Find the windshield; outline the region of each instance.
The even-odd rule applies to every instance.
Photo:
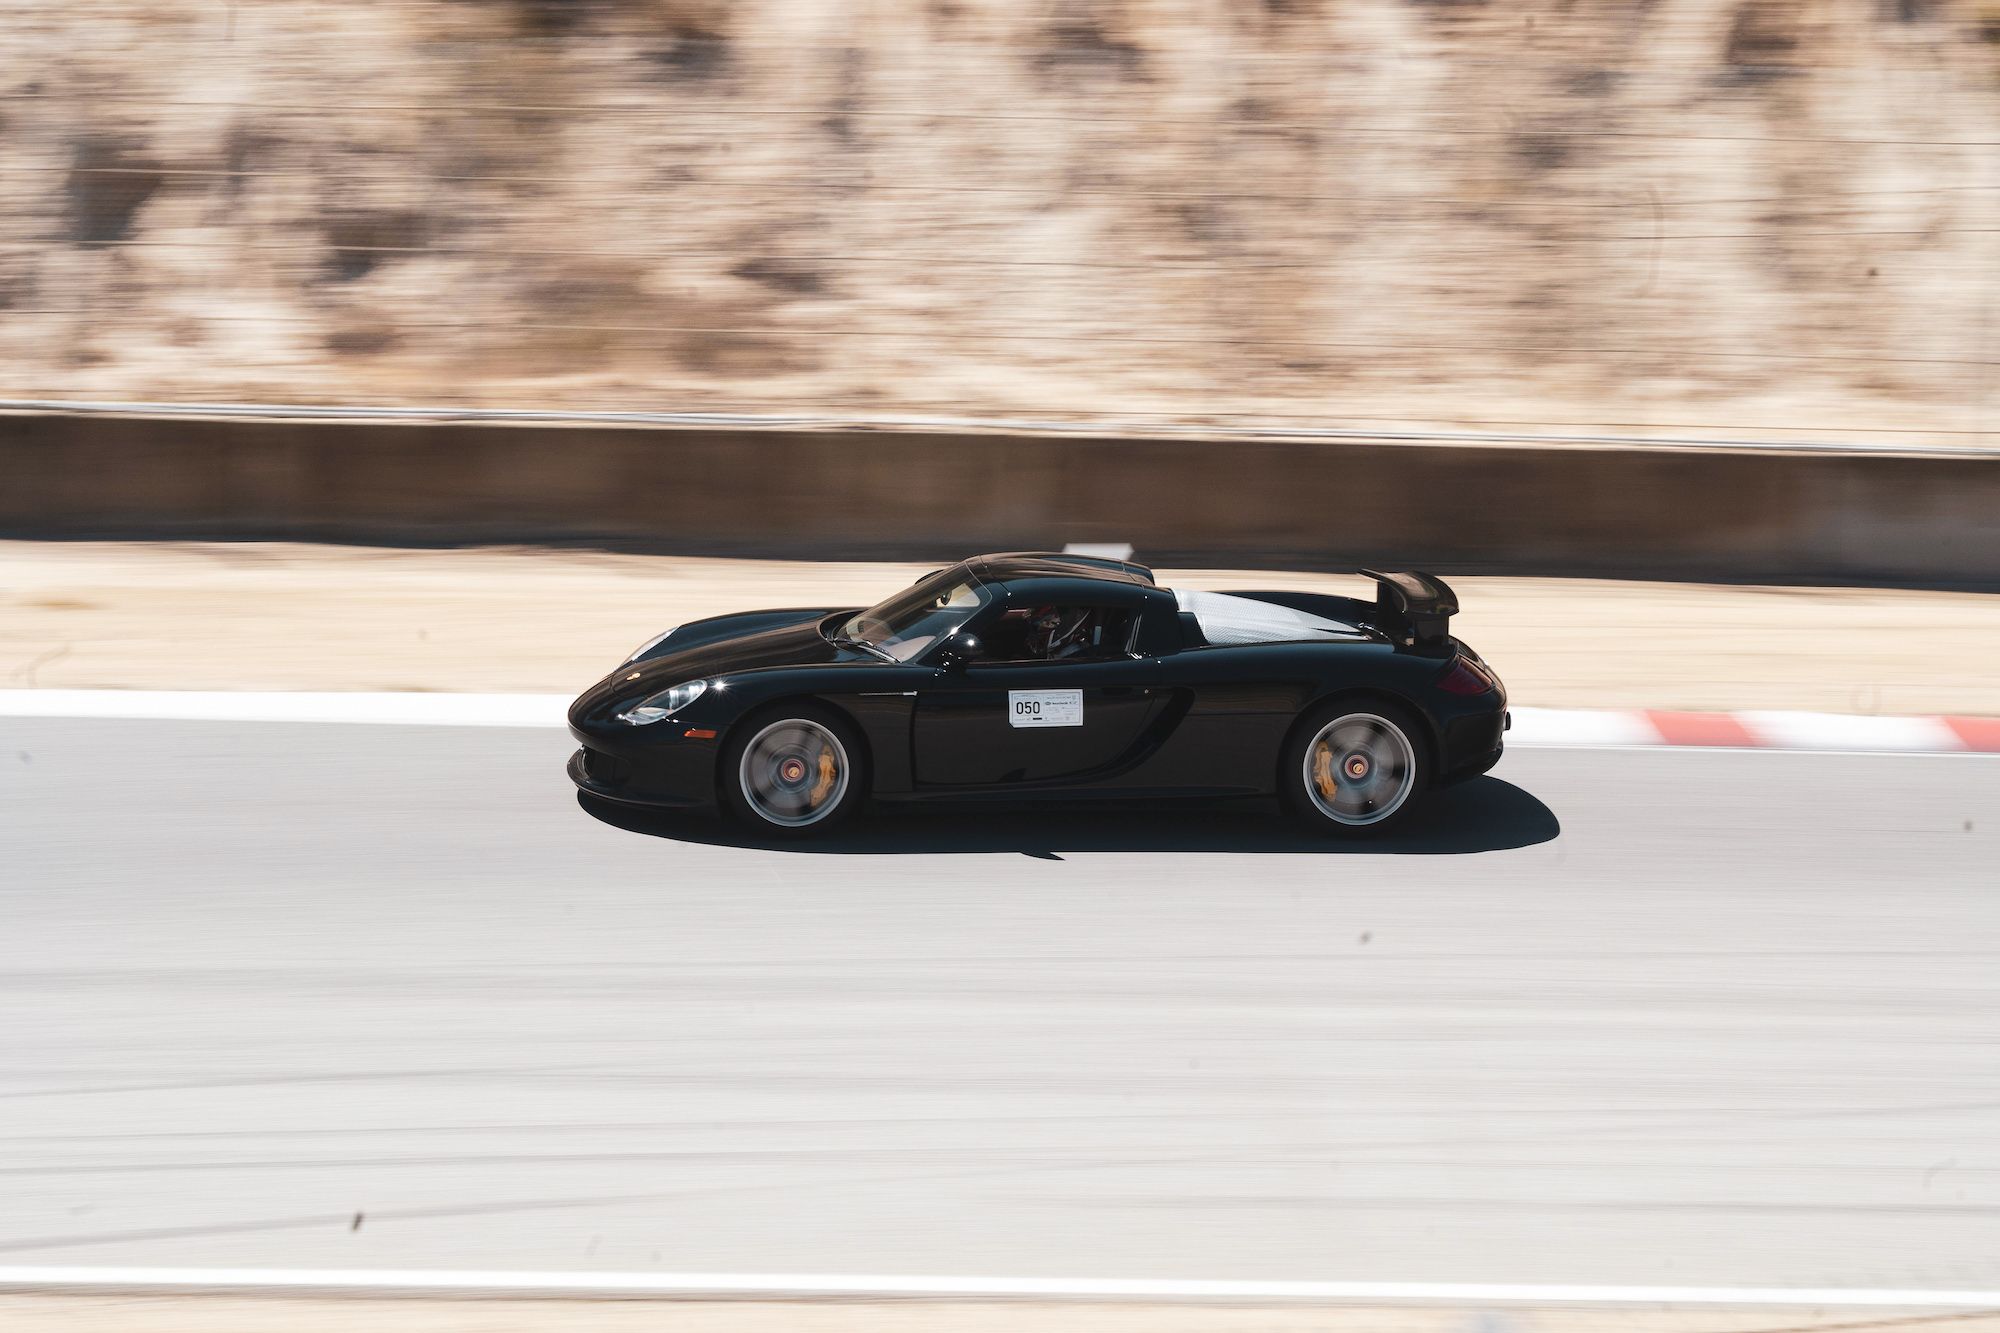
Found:
[[[903,592],[853,616],[838,630],[838,637],[859,640],[901,662],[911,661],[940,639],[956,631],[989,597],[988,591],[963,569],[950,569],[928,577]]]

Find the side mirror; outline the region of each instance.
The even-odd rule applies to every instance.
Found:
[[[947,670],[956,670],[983,656],[983,645],[977,636],[966,632],[959,632],[949,636],[944,640],[939,657],[939,665]]]

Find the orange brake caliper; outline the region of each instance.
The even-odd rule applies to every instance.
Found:
[[[1337,796],[1337,788],[1333,773],[1333,764],[1331,747],[1321,743],[1315,747],[1314,764],[1314,780],[1323,798],[1329,801],[1335,800]]]
[[[819,760],[819,777],[809,795],[808,801],[810,806],[817,807],[832,789],[837,777],[837,766],[831,751],[822,751]]]

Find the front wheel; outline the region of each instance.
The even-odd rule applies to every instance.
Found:
[[[1288,806],[1309,826],[1334,835],[1355,836],[1380,832],[1404,818],[1428,777],[1422,734],[1414,720],[1401,709],[1371,700],[1326,707],[1310,715],[1289,740],[1280,771],[1280,790]]]
[[[756,718],[736,730],[725,751],[721,775],[728,806],[752,827],[783,836],[798,836],[821,832],[846,818],[866,795],[861,744],[849,725],[829,710],[799,704]]]

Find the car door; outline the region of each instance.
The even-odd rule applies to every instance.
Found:
[[[1036,661],[977,661],[943,670],[919,692],[913,723],[914,779],[921,786],[954,787],[1060,784],[1112,769],[1134,752],[1161,698],[1158,659],[1124,653],[1103,659]]]

